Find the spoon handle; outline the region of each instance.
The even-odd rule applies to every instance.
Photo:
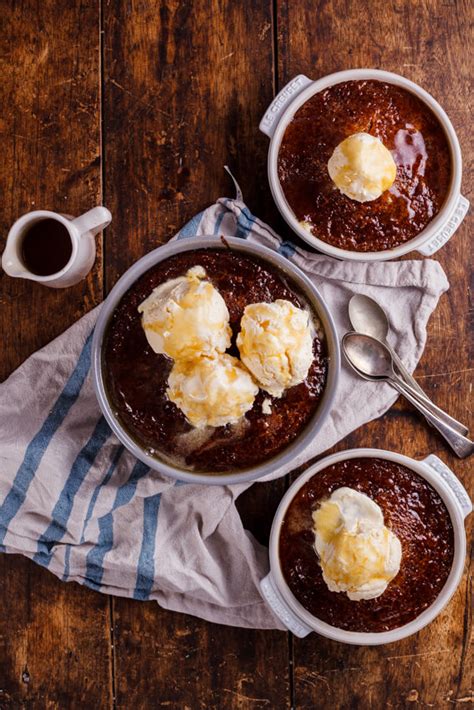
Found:
[[[437,414],[444,419],[445,423],[452,427],[456,431],[463,435],[468,434],[468,428],[463,424],[449,415],[449,414],[438,408],[426,394],[416,381],[414,377],[410,374],[397,354],[389,344],[385,343],[386,346],[392,356],[394,363],[400,374],[405,381],[423,400],[426,405],[433,409],[438,409]]]
[[[428,422],[432,424],[449,444],[459,458],[465,458],[474,452],[474,443],[466,437],[460,434],[442,420],[434,411],[435,409],[443,412],[435,404],[432,409],[428,408],[422,399],[417,395],[415,391],[400,378],[390,376],[389,383],[421,412]]]
[[[419,394],[426,398],[426,395],[420,385],[416,381],[412,375],[410,374],[400,358],[395,351],[385,340],[385,344],[391,355],[395,365],[403,379],[415,389],[419,392]]]

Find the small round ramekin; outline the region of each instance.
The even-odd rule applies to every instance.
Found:
[[[102,305],[95,329],[92,344],[92,372],[94,385],[100,408],[114,433],[129,451],[151,468],[176,479],[188,482],[219,485],[237,483],[258,479],[274,471],[281,466],[290,465],[305,449],[318,433],[331,407],[339,378],[340,362],[340,346],[332,316],[319,291],[298,267],[275,251],[240,238],[205,236],[174,241],[151,252],[136,262],[118,281]],[[327,381],[319,406],[304,429],[291,444],[274,457],[252,468],[213,474],[180,468],[151,455],[133,439],[116,415],[109,399],[104,380],[103,342],[105,333],[111,316],[125,293],[141,275],[159,263],[177,254],[203,249],[230,249],[242,254],[259,258],[294,283],[313,308],[321,323],[326,337],[329,360]]]
[[[304,637],[314,631],[327,638],[348,644],[365,645],[380,645],[397,641],[416,633],[432,621],[446,606],[456,590],[462,577],[466,553],[466,540],[464,520],[472,510],[472,503],[465,489],[451,470],[436,455],[430,455],[420,462],[397,453],[378,449],[361,448],[343,451],[327,457],[319,461],[296,480],[283,497],[274,518],[271,531],[269,548],[270,562],[270,573],[261,581],[261,592],[267,603],[290,631],[299,637]],[[371,458],[379,458],[400,464],[414,471],[435,488],[445,504],[451,519],[454,533],[454,558],[449,576],[437,599],[414,620],[393,630],[378,633],[354,632],[341,629],[320,620],[305,609],[292,593],[283,576],[279,556],[279,544],[281,527],[287,510],[294,497],[304,484],[317,473],[327,467],[338,462],[360,457]]]
[[[302,74],[295,77],[280,91],[266,111],[259,125],[260,130],[270,138],[267,167],[269,183],[274,200],[280,212],[288,224],[295,233],[318,251],[339,259],[358,261],[380,261],[397,258],[412,251],[416,251],[425,256],[430,256],[440,249],[454,234],[468,211],[469,201],[461,195],[462,159],[458,138],[449,118],[437,101],[427,92],[415,83],[399,75],[385,71],[373,69],[352,69],[331,74],[314,81]],[[376,80],[400,87],[415,95],[429,107],[444,129],[450,149],[452,170],[450,186],[445,200],[439,212],[416,237],[403,244],[388,250],[372,252],[359,252],[338,248],[314,236],[301,226],[286,199],[278,177],[277,163],[279,150],[285,130],[299,108],[315,94],[333,85],[350,80]]]

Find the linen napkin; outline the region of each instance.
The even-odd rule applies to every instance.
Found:
[[[267,551],[245,530],[235,504],[236,498],[250,483],[227,486],[207,486],[177,483],[136,460],[115,438],[100,412],[93,390],[90,372],[91,338],[100,305],[45,347],[35,353],[0,386],[0,551],[25,555],[66,581],[75,581],[105,593],[157,601],[162,607],[195,615],[214,622],[253,628],[283,628],[259,595],[258,582],[268,571]],[[390,313],[391,342],[410,371],[414,369],[426,345],[426,322],[449,283],[440,265],[432,260],[373,263],[342,262],[302,249],[280,239],[273,230],[250,213],[238,190],[237,199],[222,199],[192,219],[177,235],[178,240],[200,235],[236,236],[268,246],[295,262],[317,286],[334,315],[339,335],[349,329],[347,303],[354,292],[372,296]],[[325,425],[308,449],[293,463],[294,468],[327,449],[356,428],[386,412],[397,396],[386,384],[375,385],[357,378],[343,365],[337,398]],[[286,474],[288,470],[278,469],[265,480]]]

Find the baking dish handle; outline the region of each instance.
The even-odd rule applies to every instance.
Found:
[[[463,517],[465,518],[472,512],[473,508],[472,503],[466,490],[459,480],[446,464],[434,454],[431,454],[422,461],[422,462],[427,465],[439,475],[452,491],[462,511]]]
[[[284,600],[276,585],[270,572],[260,583],[261,594],[274,613],[293,634],[301,638],[306,636],[313,630],[300,621]]]
[[[460,195],[452,215],[447,224],[427,243],[416,250],[424,256],[430,256],[439,250],[454,234],[462,222],[468,211],[470,203],[464,196]]]
[[[264,115],[259,125],[259,129],[271,139],[284,109],[290,103],[308,86],[314,82],[302,74],[300,74],[286,84],[273,100]]]

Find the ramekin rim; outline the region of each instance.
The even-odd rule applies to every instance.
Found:
[[[464,518],[454,494],[441,477],[437,477],[425,459],[419,460],[391,450],[363,447],[344,450],[324,457],[311,466],[293,482],[282,498],[273,519],[269,543],[270,572],[281,595],[294,614],[313,631],[333,640],[348,644],[371,645],[378,645],[395,642],[416,633],[434,620],[449,602],[456,590],[462,577],[466,553],[466,542]],[[384,632],[355,632],[341,629],[319,619],[304,608],[291,591],[283,576],[279,556],[279,544],[280,532],[285,513],[296,494],[305,483],[321,470],[336,462],[358,457],[363,458],[380,458],[398,463],[409,468],[426,480],[436,489],[446,506],[453,526],[454,540],[454,554],[452,566],[445,584],[432,604],[414,619],[400,627]]]
[[[462,156],[458,137],[450,119],[444,109],[434,97],[421,86],[401,75],[383,70],[367,68],[354,68],[329,74],[312,81],[283,111],[270,141],[267,160],[268,180],[273,198],[282,216],[293,231],[307,243],[322,252],[339,259],[358,261],[381,261],[399,257],[421,247],[431,240],[444,227],[451,217],[461,192],[462,168]],[[440,210],[421,232],[412,239],[391,249],[372,252],[361,252],[342,249],[334,246],[309,233],[301,227],[286,199],[277,174],[277,162],[281,139],[288,124],[296,112],[309,98],[323,89],[341,82],[364,78],[384,81],[406,88],[428,105],[442,126],[447,137],[451,155],[452,171],[450,187]]]
[[[333,317],[329,308],[318,289],[297,265],[274,250],[259,244],[237,237],[225,237],[223,241],[217,234],[171,241],[140,258],[123,274],[114,286],[103,303],[95,326],[92,344],[92,376],[95,393],[101,410],[113,432],[131,453],[151,468],[173,479],[197,484],[226,485],[257,480],[290,463],[295,456],[303,453],[311,441],[319,432],[332,407],[340,375],[341,359],[339,341]],[[236,472],[208,474],[180,469],[148,454],[130,435],[114,415],[106,391],[102,368],[102,343],[108,322],[123,295],[139,277],[154,265],[167,258],[183,251],[196,251],[202,248],[225,248],[226,243],[267,260],[270,264],[293,277],[297,285],[309,299],[322,323],[328,343],[329,365],[325,391],[317,409],[302,432],[281,452],[271,459],[251,468]],[[156,258],[158,251],[161,258]]]

